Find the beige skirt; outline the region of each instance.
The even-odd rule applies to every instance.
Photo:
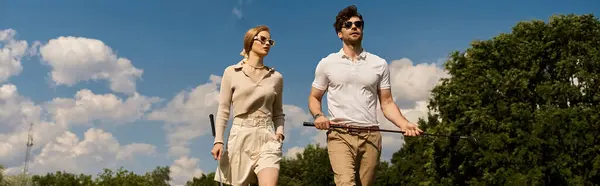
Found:
[[[252,183],[258,183],[257,175],[262,169],[271,167],[279,169],[279,166],[282,155],[282,143],[276,139],[274,124],[270,118],[250,118],[248,119],[234,118],[232,122],[233,124],[228,137],[227,144],[216,170],[214,180],[231,185],[238,185]],[[219,181],[219,173],[221,177]]]

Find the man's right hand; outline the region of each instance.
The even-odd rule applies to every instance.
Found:
[[[216,143],[215,145],[214,143],[213,149],[212,147],[211,154],[212,154],[214,159],[216,160],[220,160],[222,155],[223,145],[222,143]]]
[[[316,128],[321,130],[325,130],[330,128],[330,120],[323,116],[319,116],[319,117],[315,119],[314,123]]]

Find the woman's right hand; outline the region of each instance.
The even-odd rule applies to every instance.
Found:
[[[216,160],[220,160],[223,153],[222,154],[223,148],[223,144],[221,143],[216,143],[215,145],[214,143],[213,149],[212,147],[211,154],[212,154],[214,159]]]

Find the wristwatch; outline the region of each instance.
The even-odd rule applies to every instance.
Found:
[[[323,115],[320,113],[319,113],[315,115],[314,114],[313,119],[317,119],[319,117]]]

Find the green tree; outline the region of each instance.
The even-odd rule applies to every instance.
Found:
[[[151,185],[156,186],[169,186],[169,182],[172,180],[170,176],[170,168],[167,166],[158,166],[160,167],[156,167],[153,171],[149,172],[144,175],[145,179],[148,180]]]
[[[208,174],[209,175],[204,174],[199,178],[194,177],[192,180],[186,182],[186,186],[204,186],[215,185],[219,185],[219,183],[215,181],[214,180],[215,173],[213,172],[212,172]]]
[[[434,89],[429,108],[437,113],[431,116],[427,123],[423,123],[428,132],[458,135],[473,135],[478,137],[479,145],[475,146],[464,141],[446,138],[407,138],[407,146],[394,155],[393,166],[399,169],[398,182],[410,185],[590,185],[600,182],[600,109],[600,21],[592,15],[569,15],[552,16],[548,22],[536,20],[518,23],[510,33],[502,34],[486,41],[475,41],[465,53],[453,52],[445,65],[451,76]]]
[[[331,167],[326,147],[320,147],[317,143],[317,145],[308,144],[302,153],[298,153],[295,158],[290,158],[284,157],[281,162],[279,185],[287,186],[310,185],[329,185],[334,186],[333,177],[333,173]]]
[[[5,169],[3,165],[0,165],[0,186],[3,185],[4,181],[4,169]]]
[[[31,181],[31,177],[24,174],[15,174],[17,175],[12,175],[4,176],[4,177],[1,183],[0,181],[0,186],[12,186],[17,185],[22,186],[20,185],[26,186],[32,183]]]
[[[118,185],[139,186],[170,186],[169,181],[171,180],[170,173],[168,166],[163,167],[159,166],[152,171],[148,172],[143,175],[136,174],[123,168],[120,168],[115,171],[105,168],[103,173],[98,174],[97,178],[94,180],[91,175],[80,174],[78,175],[62,171],[58,171],[54,173],[48,173],[44,175],[35,175],[31,177],[32,185],[39,186],[43,185],[46,186],[58,185],[81,186],[94,186],[113,185],[120,186]],[[24,180],[24,177],[15,176],[6,182],[5,185],[15,185],[20,180]]]
[[[104,172],[99,174],[95,181],[95,185],[100,186],[158,186],[162,185],[164,186],[168,186],[171,179],[170,175],[170,171],[168,167],[157,167],[152,171],[143,175],[139,175],[127,170],[123,168],[120,168],[116,171],[108,169],[104,169]]]
[[[36,175],[32,176],[33,185],[46,186],[57,186],[61,185],[70,186],[88,186],[93,185],[93,181],[91,176],[82,174],[77,175],[69,173],[62,171],[58,171],[54,173],[48,173],[45,175]]]

